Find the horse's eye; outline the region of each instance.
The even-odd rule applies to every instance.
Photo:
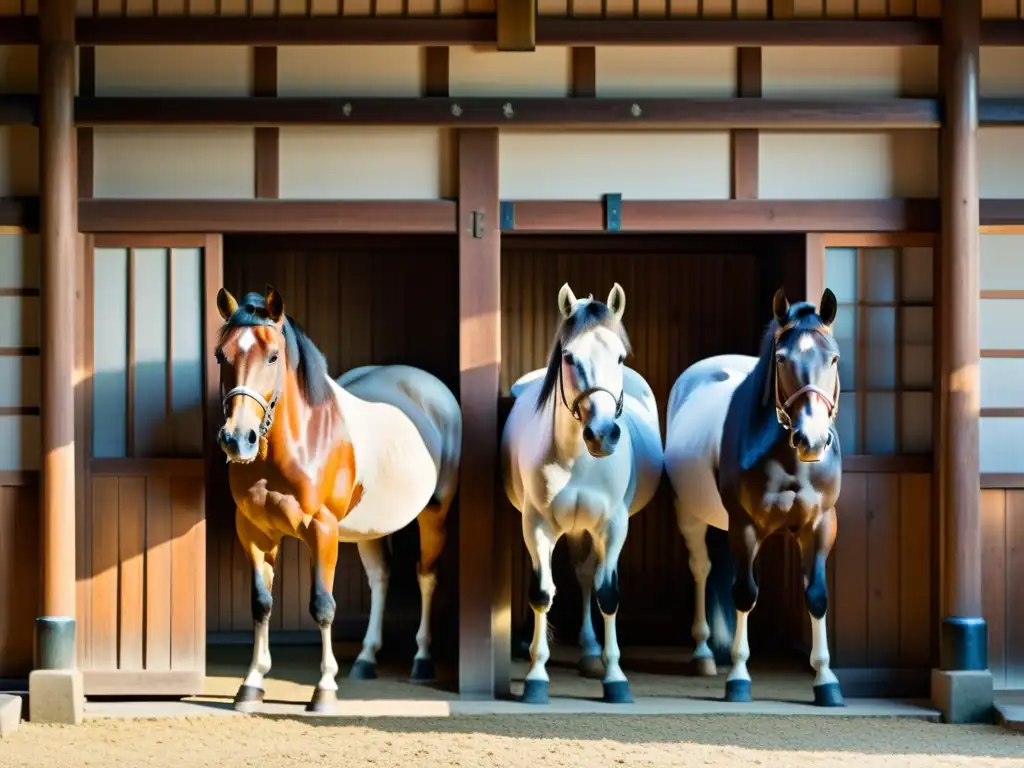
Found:
[[[574,355],[570,352],[563,353],[563,361],[569,365],[575,365],[575,359]]]
[[[273,364],[277,362],[278,358],[278,352],[277,354],[276,352],[271,354],[268,360],[268,364]]]
[[[775,360],[777,365],[781,365],[784,364],[786,359],[785,356],[780,354],[776,356]]]
[[[226,360],[221,349],[217,349],[215,352],[215,359],[218,364],[222,365],[226,363]]]
[[[624,363],[625,359],[625,355],[620,355],[618,359],[618,362],[620,365]]]
[[[835,366],[837,365],[839,360],[839,355],[834,355],[831,361],[831,366]]]

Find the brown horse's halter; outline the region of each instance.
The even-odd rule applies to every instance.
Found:
[[[834,393],[830,396],[819,388],[811,384],[805,385],[791,395],[783,402],[780,396],[780,388],[778,378],[778,365],[776,357],[778,342],[781,335],[795,326],[796,322],[791,322],[775,331],[772,350],[772,368],[773,372],[775,409],[778,422],[785,430],[792,431],[792,420],[787,409],[802,396],[806,394],[812,394],[817,396],[827,405],[830,423],[834,423],[838,408],[840,382],[837,374]],[[819,331],[823,333],[832,333],[828,326],[823,326]]]
[[[579,393],[573,401],[572,406],[569,405],[565,395],[561,363],[559,365],[559,387],[562,401],[565,406],[577,421],[581,421],[582,417],[579,405],[582,400],[594,393],[602,391],[607,393],[615,399],[616,404],[615,419],[617,419],[621,416],[624,405],[624,388],[617,397],[609,389],[599,386],[593,386],[586,389]]]
[[[222,395],[222,410],[225,420],[227,416],[227,403],[236,396],[245,396],[251,398],[261,406],[264,415],[258,428],[259,442],[259,457],[265,460],[269,446],[267,436],[273,424],[275,408],[283,388],[282,379],[282,369],[280,365],[276,374],[274,390],[269,402],[256,390],[243,385],[236,386],[227,393]]]

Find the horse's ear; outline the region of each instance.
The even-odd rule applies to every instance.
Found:
[[[606,303],[617,319],[621,320],[625,307],[625,294],[621,285],[615,282],[610,292]]]
[[[272,322],[276,323],[280,321],[284,314],[284,303],[281,294],[272,286],[267,283],[266,288],[265,302],[268,315]]]
[[[228,290],[222,287],[218,292],[216,301],[218,310],[222,318],[227,321],[238,307],[237,301]]]
[[[782,326],[786,323],[789,306],[789,302],[785,294],[784,288],[780,287],[773,296],[773,315],[777,322]]]
[[[566,281],[561,288],[558,295],[558,308],[563,317],[567,319],[572,315],[573,308],[577,300],[568,283]]]
[[[831,326],[836,318],[838,307],[837,298],[829,288],[825,288],[819,304],[818,314],[824,325]]]

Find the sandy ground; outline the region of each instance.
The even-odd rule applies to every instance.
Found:
[[[257,716],[242,718],[205,717],[149,720],[95,720],[74,728],[25,724],[12,737],[0,743],[0,766],[6,768],[107,766],[153,768],[292,766],[531,766],[788,766],[899,766],[903,768],[943,766],[1024,766],[1024,735],[992,726],[950,726],[914,720],[724,716],[706,717],[530,716],[431,719],[303,720]]]

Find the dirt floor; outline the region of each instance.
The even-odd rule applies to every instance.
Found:
[[[790,718],[742,716],[695,717],[545,716],[530,715],[428,719],[310,720],[264,717],[199,717],[146,720],[93,720],[75,728],[25,724],[11,737],[0,743],[0,766],[151,768],[339,766],[525,766],[787,766],[901,766],[1024,766],[1024,735],[992,726],[951,726],[912,720],[881,720],[870,718]]]

